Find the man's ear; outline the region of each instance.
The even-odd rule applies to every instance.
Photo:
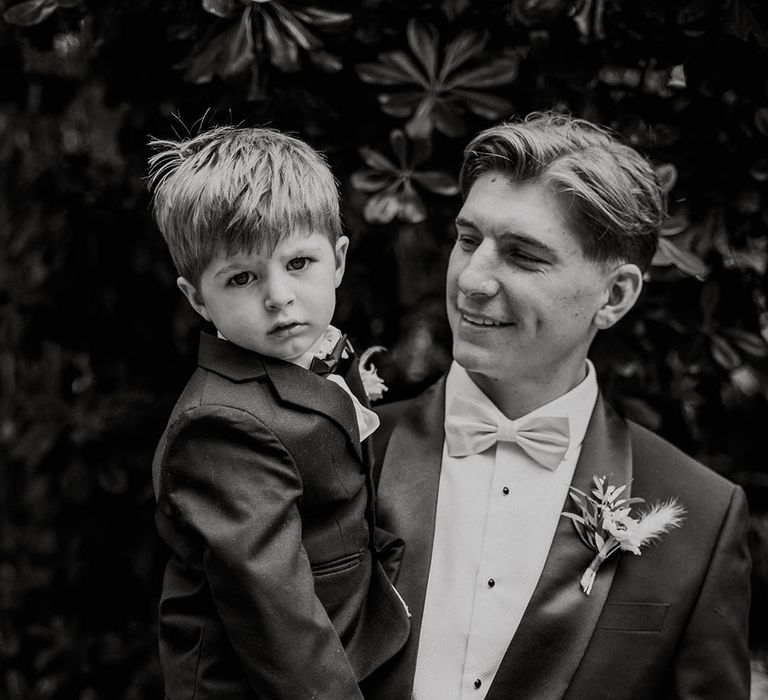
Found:
[[[616,324],[634,305],[637,300],[642,289],[643,281],[643,273],[637,265],[630,263],[625,263],[616,268],[608,275],[607,298],[605,304],[595,313],[594,324],[599,329],[606,329]]]
[[[335,287],[338,288],[342,281],[345,270],[347,252],[349,244],[348,236],[340,235],[335,244],[335,248],[334,252],[335,256]]]
[[[196,287],[185,278],[181,276],[177,278],[177,285],[188,300],[193,309],[207,321],[210,322],[211,318],[208,312],[203,299]]]

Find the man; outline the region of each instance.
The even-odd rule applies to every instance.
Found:
[[[447,305],[455,359],[447,375],[414,401],[385,407],[379,463],[383,460],[378,499],[381,525],[406,541],[401,560],[390,562],[396,585],[411,609],[412,632],[407,646],[364,686],[366,697],[396,700],[535,699],[748,698],[749,688],[747,633],[749,562],[746,544],[746,507],[743,492],[648,431],[619,417],[602,400],[587,352],[597,332],[616,324],[636,303],[664,214],[662,195],[652,169],[639,154],[589,122],[553,115],[535,115],[522,122],[498,126],[479,134],[467,148],[461,174],[464,204],[456,220],[456,238],[447,273]],[[579,583],[594,556],[563,511],[579,512],[569,497],[569,485],[591,493],[596,475],[651,505],[674,498],[686,511],[682,524],[639,553],[615,552],[600,565],[589,595]]]

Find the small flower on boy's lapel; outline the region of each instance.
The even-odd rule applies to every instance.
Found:
[[[570,496],[581,512],[580,514],[565,512],[561,515],[570,519],[583,543],[596,554],[589,566],[580,579],[581,588],[588,596],[591,592],[598,569],[607,558],[617,551],[626,551],[641,555],[641,548],[660,538],[662,534],[681,525],[685,511],[675,498],[654,505],[636,517],[630,515],[633,505],[645,501],[641,498],[620,499],[627,486],[607,485],[607,476],[594,476],[592,495],[588,495],[574,487],[570,487]]]
[[[370,359],[374,354],[385,350],[384,346],[373,346],[364,351],[360,357],[359,364],[359,368],[361,380],[369,402],[380,400],[388,389],[384,382],[378,374],[377,370]]]

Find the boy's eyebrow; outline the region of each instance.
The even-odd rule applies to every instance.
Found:
[[[519,242],[534,248],[550,256],[557,257],[558,253],[555,249],[540,240],[519,231],[508,229],[494,236],[500,243]],[[480,229],[470,220],[460,216],[455,219],[456,226],[468,228],[480,233]]]

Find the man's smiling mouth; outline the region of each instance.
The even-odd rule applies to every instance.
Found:
[[[512,323],[499,321],[483,316],[460,311],[462,320],[474,326],[485,327],[503,327],[513,325]]]

